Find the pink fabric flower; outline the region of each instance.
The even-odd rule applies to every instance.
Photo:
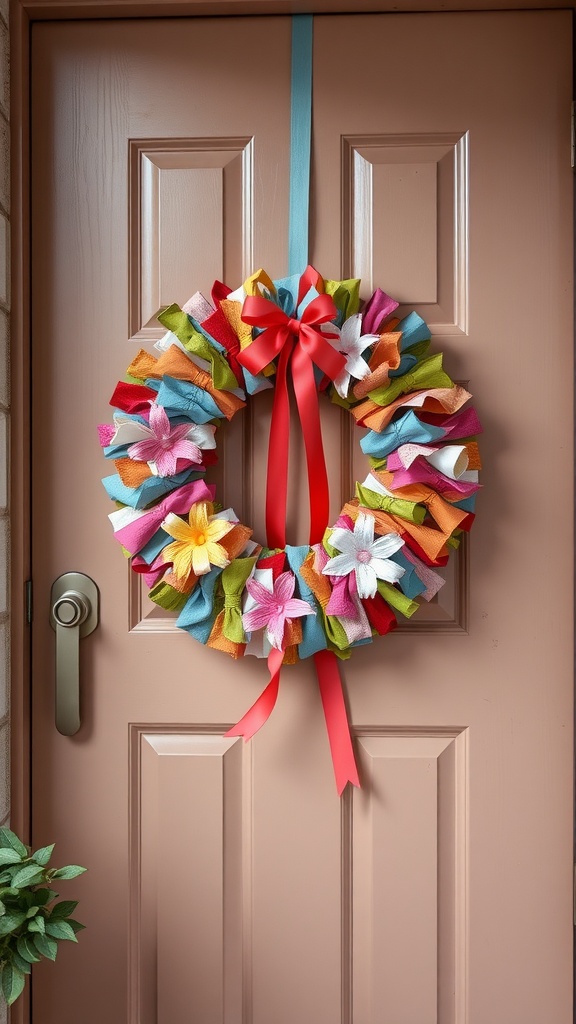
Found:
[[[248,579],[246,586],[249,594],[257,603],[257,607],[243,614],[242,620],[245,631],[250,632],[266,627],[267,638],[272,646],[282,651],[285,626],[294,618],[316,613],[308,602],[293,597],[295,586],[295,577],[292,572],[286,571],[278,576],[274,583],[272,592],[254,579]]]
[[[186,423],[172,427],[164,408],[152,402],[149,419],[150,438],[131,445],[128,449],[128,456],[135,461],[154,463],[159,477],[173,476],[177,471],[177,460],[181,459],[191,463],[200,463],[202,459],[201,449],[192,441],[186,438],[191,429],[191,423]]]

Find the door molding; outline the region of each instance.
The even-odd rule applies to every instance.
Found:
[[[293,13],[398,13],[398,0],[312,0],[295,3],[290,0],[10,0],[11,110],[11,513],[11,826],[26,839],[30,829],[30,700],[31,678],[30,633],[26,618],[25,581],[31,578],[30,524],[31,516],[30,441],[30,122],[30,43],[34,22],[58,19],[86,19],[223,16],[240,15],[289,15]],[[401,12],[438,13],[476,11],[573,9],[572,0],[401,0]],[[11,1024],[28,1024],[30,1015],[28,991],[11,1010]]]

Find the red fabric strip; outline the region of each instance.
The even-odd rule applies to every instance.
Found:
[[[362,599],[362,604],[365,610],[371,627],[376,630],[378,634],[382,636],[396,628],[397,621],[393,611],[380,594],[376,594],[374,597]]]
[[[239,339],[231,328],[221,309],[216,309],[208,318],[202,322],[202,328],[213,338],[226,349],[228,361],[229,365],[236,378],[239,387],[244,387],[244,378],[240,364],[238,362],[237,356],[240,350],[240,346]]]
[[[142,385],[125,382],[118,382],[109,403],[112,407],[117,408],[129,414],[136,414],[149,413],[150,409],[150,403],[156,400],[157,396],[157,392],[152,389]]]

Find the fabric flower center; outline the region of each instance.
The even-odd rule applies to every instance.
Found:
[[[357,561],[363,564],[369,563],[372,557],[371,551],[364,549],[357,551]]]

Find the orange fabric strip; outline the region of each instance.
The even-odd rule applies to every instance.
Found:
[[[137,462],[129,458],[115,459],[114,464],[119,475],[124,485],[133,488],[139,487],[144,481],[153,475],[147,463]]]
[[[229,640],[223,633],[224,611],[221,611],[216,618],[211,631],[207,644],[210,647],[221,651],[231,656],[232,658],[237,659],[244,655],[246,644],[239,644]]]
[[[394,490],[394,494],[399,497],[425,505],[429,512],[436,522],[447,539],[467,516],[469,512],[454,507],[435,491],[423,484],[414,484]],[[381,481],[384,486],[390,489],[393,481],[393,474],[386,471],[374,471],[374,475]]]
[[[215,388],[210,374],[194,364],[178,346],[173,345],[157,359],[143,350],[139,352],[128,369],[128,374],[144,379],[148,378],[159,379],[166,375],[192,383],[211,394],[219,408],[227,419],[231,419],[235,413],[246,405],[245,401],[230,392]]]
[[[424,392],[413,392],[401,396],[389,405],[385,407],[380,407],[369,398],[350,410],[359,424],[381,433],[389,423],[397,411],[410,402],[419,394],[424,394]],[[455,384],[454,388],[433,389],[429,391],[421,406],[416,407],[415,411],[423,410],[428,412],[447,413],[451,414],[461,408],[471,396],[465,389]]]

